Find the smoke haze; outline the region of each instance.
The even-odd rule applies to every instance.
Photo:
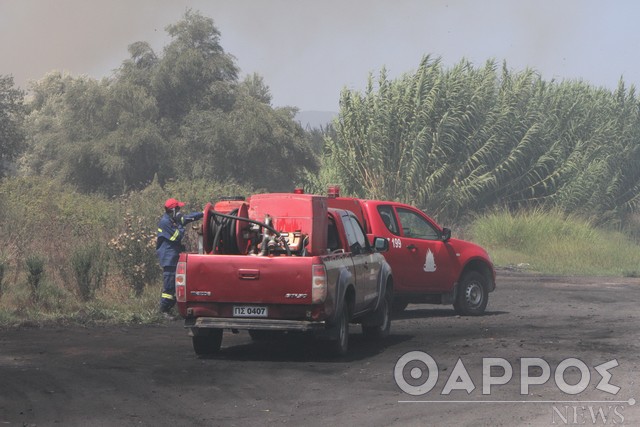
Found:
[[[127,46],[135,41],[148,41],[158,54],[169,41],[165,28],[181,19],[188,8],[212,18],[220,31],[222,47],[236,57],[243,74],[259,73],[271,88],[274,106],[290,105],[305,110],[337,111],[340,90],[344,87],[362,90],[370,72],[376,74],[385,66],[393,78],[415,69],[423,55],[430,54],[441,58],[448,67],[467,57],[478,67],[490,59],[505,60],[511,69],[535,68],[546,79],[579,79],[614,89],[621,75],[628,84],[640,83],[640,68],[636,62],[640,38],[635,23],[640,4],[634,1],[556,0],[450,0],[268,0],[108,0],[0,0],[0,75],[13,75],[16,85],[26,89],[29,81],[41,79],[48,71],[57,70],[98,78],[107,77],[128,57]]]

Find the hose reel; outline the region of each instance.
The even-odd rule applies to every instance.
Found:
[[[290,243],[292,244],[297,255],[307,255],[306,246],[308,242],[308,236],[304,236],[298,231],[290,233],[279,232],[274,228],[269,215],[265,215],[265,222],[255,220],[248,217],[249,205],[243,201],[234,200],[220,202],[214,206],[210,202],[205,206],[202,226],[203,246],[204,254],[243,255],[251,254],[264,256],[270,254],[286,253],[289,257],[292,253]]]
[[[209,203],[205,206],[203,222],[203,245],[205,253],[222,254],[242,254],[246,253],[247,243],[245,233],[248,223],[238,218],[248,218],[248,206],[245,202],[240,202],[239,206],[226,213],[222,213],[215,210],[213,206]]]

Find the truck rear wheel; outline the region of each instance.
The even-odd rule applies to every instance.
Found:
[[[346,354],[348,350],[349,334],[349,310],[346,301],[343,304],[342,312],[340,315],[336,325],[337,329],[337,339],[331,342],[332,346],[332,353],[337,356],[341,356]]]
[[[474,316],[482,315],[485,311],[488,301],[487,282],[485,277],[480,273],[476,271],[472,271],[465,274],[460,282],[454,306],[455,312],[461,315]]]
[[[199,330],[194,332],[194,336],[192,338],[192,342],[195,353],[199,356],[208,356],[216,354],[220,349],[222,340],[223,330],[221,329],[208,329],[204,330]]]

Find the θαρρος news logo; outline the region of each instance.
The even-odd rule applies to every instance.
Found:
[[[609,371],[620,365],[616,358],[592,367],[577,358],[571,357],[563,360],[553,367],[545,360],[539,357],[524,357],[519,359],[519,371],[520,395],[528,395],[533,388],[544,384],[551,379],[552,373],[555,386],[561,391],[570,395],[577,395],[588,389],[591,382],[593,369],[595,375],[600,377],[595,389],[613,395],[618,395],[620,387],[612,383],[612,375]],[[394,366],[394,379],[399,388],[404,392],[413,396],[422,396],[434,390],[439,378],[439,367],[437,362],[427,353],[420,351],[411,351],[400,357]],[[514,380],[514,370],[512,365],[508,360],[498,357],[487,357],[482,359],[482,395],[490,395],[493,388],[507,384]],[[440,395],[448,395],[455,390],[463,390],[470,394],[476,389],[476,384],[466,368],[462,359],[458,358],[457,362],[450,372],[444,385],[440,391]],[[570,369],[579,373],[579,379],[574,385],[565,380],[565,372]],[[496,371],[500,371],[500,375],[492,375]]]

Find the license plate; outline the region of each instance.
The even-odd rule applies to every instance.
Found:
[[[268,317],[268,308],[260,306],[233,306],[233,317]]]

